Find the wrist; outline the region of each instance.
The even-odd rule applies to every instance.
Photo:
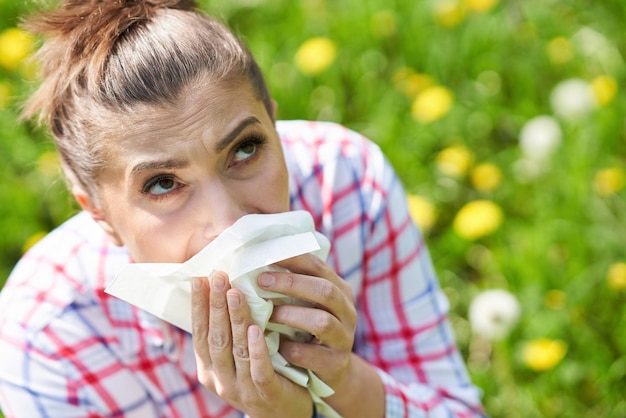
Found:
[[[344,417],[381,417],[385,415],[385,391],[382,379],[374,367],[352,352],[348,372],[342,382],[334,388],[336,393],[325,399],[328,403],[333,408]]]

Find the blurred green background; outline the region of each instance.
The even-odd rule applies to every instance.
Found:
[[[225,0],[201,2],[202,8],[223,20],[245,39],[266,74],[270,88],[279,105],[279,119],[335,120],[371,138],[381,146],[404,181],[415,220],[423,227],[443,287],[451,302],[450,316],[473,379],[484,391],[484,405],[493,417],[626,417],[626,254],[626,174],[626,98],[621,91],[626,81],[626,9],[621,0],[588,1],[584,0],[434,0],[430,1],[372,0]],[[19,18],[33,8],[33,3],[0,0],[0,171],[0,287],[25,248],[78,210],[66,190],[49,136],[29,122],[16,123],[20,104],[36,84],[33,65],[24,60],[37,42],[17,29]],[[489,289],[504,289],[516,298],[522,311],[518,322],[511,302],[483,302],[483,326],[468,316],[473,298]],[[507,328],[495,338],[488,327]]]

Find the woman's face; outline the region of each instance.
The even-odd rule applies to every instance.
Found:
[[[240,217],[247,214],[284,212],[289,209],[288,176],[281,145],[271,118],[262,102],[258,100],[248,81],[218,85],[203,83],[190,88],[177,104],[157,108],[151,106],[119,121],[119,133],[107,149],[107,165],[98,178],[102,218],[115,242],[126,246],[136,262],[184,262],[195,254]]]

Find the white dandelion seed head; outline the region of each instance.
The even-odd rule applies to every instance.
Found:
[[[557,148],[560,144],[562,139],[562,132],[559,123],[552,117],[543,115],[531,119],[525,123],[520,132],[519,142],[524,157],[531,160],[542,160],[550,156]]]
[[[622,57],[618,49],[600,32],[589,27],[583,27],[575,33],[572,38],[573,42],[578,46],[588,61],[593,63],[602,67],[606,73],[613,73],[623,66],[623,62]]]
[[[591,112],[596,106],[596,102],[592,91],[588,82],[581,79],[573,78],[561,82],[555,86],[550,95],[550,101],[552,109],[557,115],[569,120],[584,116]]]
[[[469,309],[469,319],[473,332],[489,340],[495,341],[505,338],[519,321],[521,314],[521,307],[516,297],[508,291],[500,289],[494,289],[481,292],[471,301]]]

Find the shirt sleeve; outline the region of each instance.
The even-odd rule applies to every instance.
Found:
[[[135,417],[158,417],[154,405],[131,371],[125,368],[99,337],[80,318],[88,309],[68,306],[63,313],[38,333],[30,333],[14,321],[4,323],[0,345],[0,403],[7,418],[58,417],[110,417],[114,416]]]
[[[405,189],[386,160],[367,176],[376,184],[369,188],[379,195],[365,199],[370,202],[369,222],[363,262],[364,272],[360,305],[361,340],[356,351],[377,368],[384,384],[386,399],[386,417],[472,417],[484,415],[480,399],[481,393],[472,383],[456,345],[454,335],[447,317],[449,307],[447,299],[440,288],[423,236],[412,221],[407,207]]]

